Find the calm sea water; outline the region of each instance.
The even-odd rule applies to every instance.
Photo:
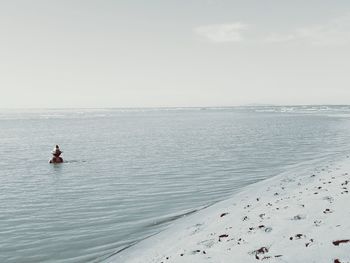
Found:
[[[320,106],[316,107],[259,107],[212,109],[156,109],[148,110],[136,109],[114,110],[54,110],[0,111],[0,262],[97,262],[117,251],[165,228],[170,221],[227,197],[244,186],[275,175],[299,163],[344,155],[349,151],[350,127],[350,107],[344,106],[331,107]],[[63,157],[67,162],[61,165],[48,165],[51,150],[55,144],[59,144],[64,152]]]

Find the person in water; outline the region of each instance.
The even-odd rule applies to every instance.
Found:
[[[57,144],[52,152],[53,157],[52,158],[50,161],[50,163],[63,163],[63,158],[61,157],[60,156],[62,152],[59,148],[59,147]]]

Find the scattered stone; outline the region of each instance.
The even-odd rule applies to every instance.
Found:
[[[224,216],[228,215],[227,211],[226,213],[222,213],[220,216],[220,217],[224,217]]]
[[[301,220],[306,218],[306,216],[304,215],[297,215],[293,217],[292,220]]]
[[[340,185],[344,186],[342,185],[346,185],[350,182],[346,180],[345,182]]]
[[[269,249],[266,247],[261,247],[261,248],[252,252],[252,254],[254,254],[256,259],[260,260],[259,255],[262,254],[268,253]]]
[[[328,209],[326,209],[322,212],[325,214],[332,213],[332,211],[331,210],[327,208]]]
[[[268,233],[272,231],[272,228],[271,227],[267,227],[266,229],[265,227],[265,232]]]
[[[310,239],[310,242],[306,243],[305,246],[307,247],[311,245],[311,242],[312,244],[314,240],[312,239]]]
[[[331,242],[334,244],[332,245],[339,246],[339,244],[343,243],[347,243],[350,242],[350,240],[349,239],[346,239],[342,240],[338,240]]]
[[[297,239],[301,239],[302,237],[306,237],[302,234],[296,234],[294,237]],[[290,237],[290,240],[293,240],[293,237]]]
[[[269,252],[267,251],[269,251],[268,248],[264,247],[262,247],[259,249],[255,251],[259,254],[263,253],[262,254]]]

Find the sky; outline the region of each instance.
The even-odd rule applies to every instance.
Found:
[[[231,0],[93,0],[12,0],[0,2],[0,108],[90,108],[113,107],[182,107],[231,106],[253,104],[278,104],[282,105],[311,104],[350,104],[350,1],[331,0],[243,0],[239,1]]]

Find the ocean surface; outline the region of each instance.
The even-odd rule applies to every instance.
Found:
[[[99,262],[113,254],[165,229],[172,221],[226,198],[248,185],[276,175],[294,167],[344,156],[350,151],[350,106],[326,106],[280,107],[266,106],[264,107],[139,109],[97,109],[31,110],[0,110],[0,262]],[[56,165],[48,164],[54,144],[59,144],[63,152],[64,164]]]

